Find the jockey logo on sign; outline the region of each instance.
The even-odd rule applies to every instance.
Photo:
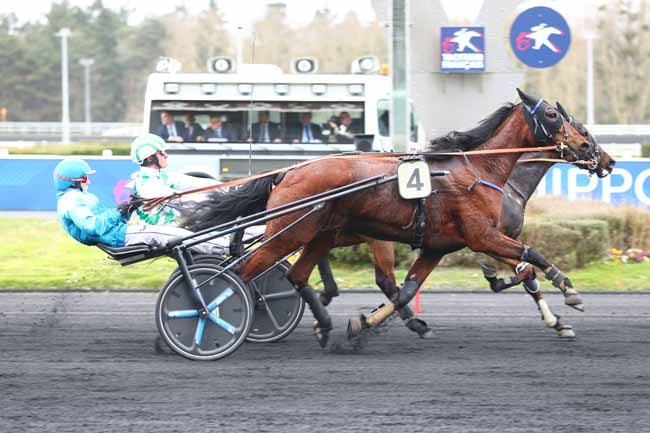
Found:
[[[561,49],[559,48],[550,41],[550,35],[563,35],[563,32],[559,29],[554,27],[550,27],[545,24],[547,23],[542,23],[539,25],[531,28],[531,33],[525,34],[524,37],[530,39],[534,41],[534,45],[532,47],[533,50],[538,50],[544,46],[556,53],[560,53]]]
[[[448,72],[462,72],[485,71],[484,27],[441,27],[441,71]]]
[[[510,41],[513,50],[518,59],[528,66],[536,68],[544,68],[552,66],[559,62],[566,54],[570,46],[571,36],[568,25],[562,16],[553,9],[546,7],[533,7],[522,12],[513,22],[510,33]]]

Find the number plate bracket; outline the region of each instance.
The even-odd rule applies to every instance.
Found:
[[[424,198],[430,195],[432,190],[429,167],[425,161],[421,159],[408,159],[402,161],[399,165],[397,170],[399,194],[404,199],[415,199]]]

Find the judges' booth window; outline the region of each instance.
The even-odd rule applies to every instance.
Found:
[[[388,137],[390,136],[390,111],[391,101],[387,99],[378,100],[377,108],[378,106],[378,131],[381,136]],[[414,142],[418,142],[418,124],[413,105],[411,103],[410,112],[410,141]]]
[[[156,134],[160,131],[162,113],[173,113],[174,121],[187,123],[188,115],[192,116],[194,123],[192,134],[187,127],[185,141],[206,142],[246,142],[250,139],[255,143],[299,143],[324,144],[353,143],[355,134],[364,134],[365,119],[362,102],[301,102],[258,101],[251,103],[243,101],[211,102],[181,101],[153,101],[150,131]]]

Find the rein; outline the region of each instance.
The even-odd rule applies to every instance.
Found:
[[[545,162],[558,163],[563,163],[575,165],[582,165],[586,166],[590,168],[594,168],[597,164],[593,161],[580,160],[574,161],[568,161],[563,159],[543,158],[531,158],[529,159],[525,159],[517,161],[517,163]]]
[[[392,159],[411,155],[434,156],[462,156],[467,158],[467,155],[485,155],[518,153],[541,152],[549,150],[555,150],[562,151],[567,147],[563,142],[556,145],[536,147],[505,149],[492,149],[452,152],[425,152],[403,153],[376,153],[354,154],[343,154],[331,155],[316,159],[308,160],[295,165],[266,172],[244,178],[175,193],[167,196],[146,199],[142,198],[133,200],[133,202],[142,204],[144,211],[148,211],[155,207],[159,206],[183,196],[193,194],[236,186],[258,179],[290,171],[318,161],[329,159]]]

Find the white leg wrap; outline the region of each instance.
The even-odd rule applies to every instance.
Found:
[[[541,312],[543,319],[544,323],[549,327],[554,327],[557,323],[557,317],[551,312],[550,308],[544,299],[542,299],[538,302],[538,306]]]

